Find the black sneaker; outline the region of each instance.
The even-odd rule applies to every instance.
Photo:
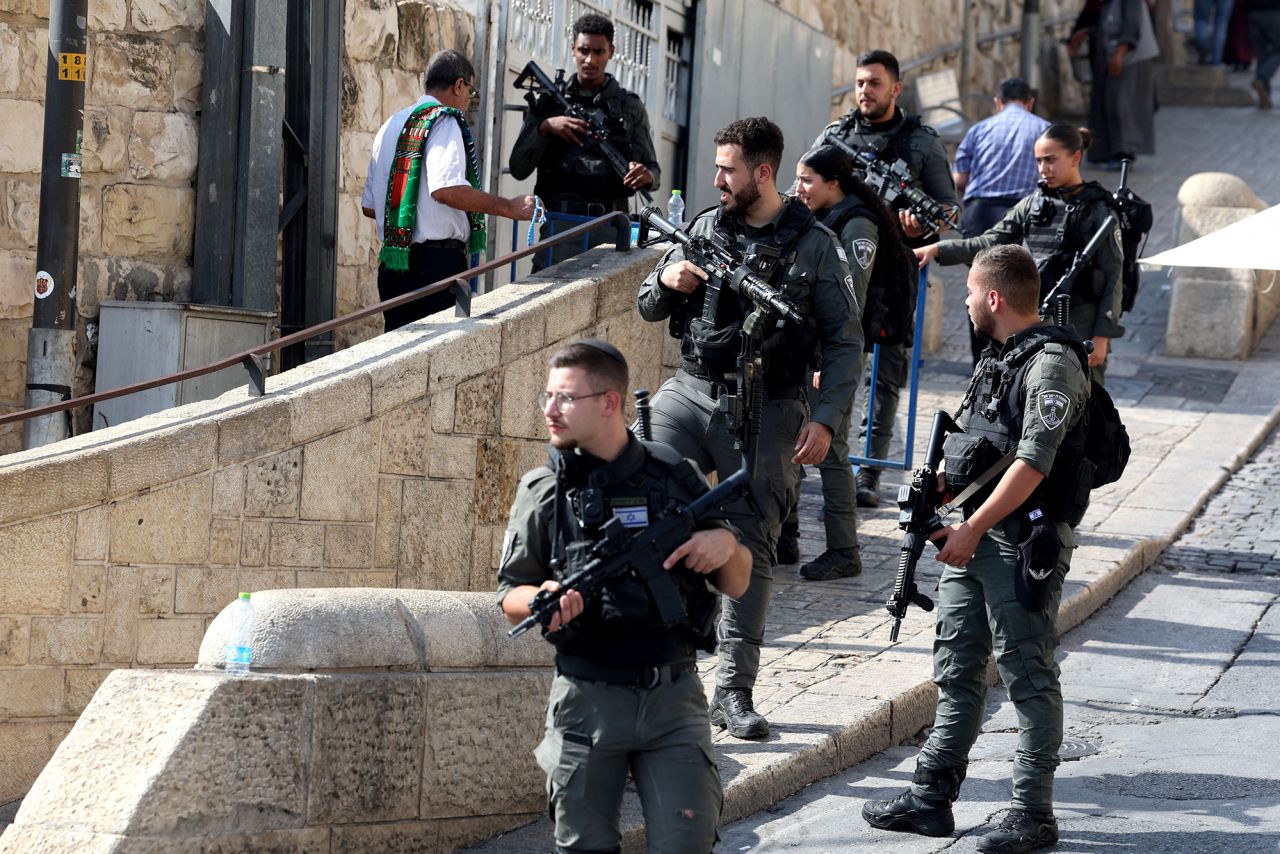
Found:
[[[827,549],[817,558],[801,567],[800,572],[801,577],[807,580],[829,580],[860,575],[862,570],[858,549]]]
[[[755,710],[753,704],[751,689],[724,689],[717,686],[712,698],[710,719],[712,724],[722,729],[727,729],[730,734],[739,739],[763,739],[769,735],[769,725],[766,719]]]
[[[906,832],[932,837],[943,837],[951,834],[955,827],[953,813],[949,802],[928,800],[917,796],[909,790],[890,801],[866,801],[862,809],[862,816],[867,823],[876,828],[893,831]]]
[[[800,558],[799,537],[799,524],[792,525],[784,522],[777,546],[777,565],[793,565],[799,562]]]
[[[981,837],[976,844],[979,852],[998,852],[1002,854],[1024,854],[1052,846],[1059,840],[1059,834],[1056,818],[1050,813],[1032,813],[1017,809],[1011,809],[1001,822],[998,828]]]
[[[879,483],[880,474],[877,469],[860,469],[856,477],[856,506],[866,508],[876,508],[880,506]]]

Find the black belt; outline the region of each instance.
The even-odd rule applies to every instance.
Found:
[[[591,201],[582,199],[562,198],[551,197],[546,201],[547,210],[561,213],[596,217],[617,211],[627,211],[630,203],[625,199]]]
[[[426,240],[418,242],[412,245],[432,248],[453,249],[465,253],[467,248],[467,243],[458,239],[441,239],[437,240]]]
[[[696,671],[696,661],[690,660],[639,668],[615,668],[603,666],[578,657],[559,656],[556,660],[556,670],[562,675],[584,680],[599,682],[619,686],[652,689],[661,684],[672,682],[682,674]]]

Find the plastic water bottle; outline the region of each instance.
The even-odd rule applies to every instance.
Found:
[[[678,227],[682,226],[684,220],[685,204],[681,190],[673,189],[667,206],[668,218],[670,222]]]
[[[233,607],[233,620],[231,633],[226,646],[224,668],[227,675],[241,676],[247,674],[250,669],[252,651],[251,646],[251,636],[254,620],[254,610],[250,600],[252,594],[240,591],[238,600]]]

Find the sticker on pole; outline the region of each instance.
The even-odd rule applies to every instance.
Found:
[[[84,83],[87,65],[86,53],[58,53],[58,79]]]
[[[61,156],[61,176],[65,178],[80,179],[82,171],[82,155],[78,153],[63,153]]]
[[[53,293],[54,287],[54,281],[52,276],[47,272],[42,270],[36,274],[34,291],[37,299],[45,299]]]

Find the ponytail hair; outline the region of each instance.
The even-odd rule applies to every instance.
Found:
[[[1058,122],[1050,125],[1039,137],[1053,141],[1064,147],[1071,154],[1087,150],[1092,142],[1092,135],[1089,129],[1085,127],[1077,127],[1065,122]]]
[[[853,162],[849,156],[833,145],[822,145],[801,155],[800,162],[827,181],[836,181],[844,194],[848,195],[854,192]]]

